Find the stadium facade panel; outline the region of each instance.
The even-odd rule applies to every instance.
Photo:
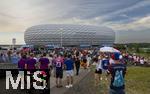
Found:
[[[33,26],[27,29],[24,34],[24,39],[26,44],[29,45],[52,45],[67,46],[71,46],[88,45],[96,45],[98,46],[102,44],[113,44],[115,40],[115,33],[112,29],[105,27],[94,26],[88,25],[81,25],[63,24],[48,24],[44,25],[41,25]]]

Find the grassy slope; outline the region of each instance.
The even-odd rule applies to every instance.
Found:
[[[150,68],[140,67],[129,67],[127,72],[126,79],[126,88],[127,94],[150,94]]]
[[[148,67],[128,67],[127,72],[125,79],[126,79],[126,84],[125,82],[126,86],[126,93],[129,94],[150,94],[150,68]],[[104,81],[102,82],[103,90],[101,90],[101,94],[102,94],[107,91],[108,83],[109,82]]]
[[[150,68],[148,67],[128,67],[127,72],[125,79],[126,79],[126,84],[125,82],[126,86],[126,93],[129,94],[150,94]],[[109,82],[104,81],[102,82],[103,90],[101,90],[101,94],[102,94],[107,91],[108,83]]]

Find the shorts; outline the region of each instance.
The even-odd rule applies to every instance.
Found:
[[[63,78],[63,70],[56,70],[56,78]]]
[[[125,93],[124,89],[116,90],[110,89],[109,92],[109,94],[125,94]]]
[[[73,76],[74,72],[73,74],[73,70],[66,70],[67,77],[68,76]]]
[[[98,69],[98,71],[96,68],[95,73],[100,74],[102,74],[102,69]]]

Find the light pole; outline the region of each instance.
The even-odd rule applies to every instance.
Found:
[[[61,37],[60,40],[61,38],[60,42],[62,48],[62,32],[63,28],[60,28]]]
[[[12,46],[13,50],[14,50],[16,42],[16,38],[13,38],[12,41]]]

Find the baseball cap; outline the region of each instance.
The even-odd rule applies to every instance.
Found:
[[[115,52],[114,54],[113,52],[112,59],[117,60],[121,59],[120,58],[120,55],[122,54],[118,53]]]

